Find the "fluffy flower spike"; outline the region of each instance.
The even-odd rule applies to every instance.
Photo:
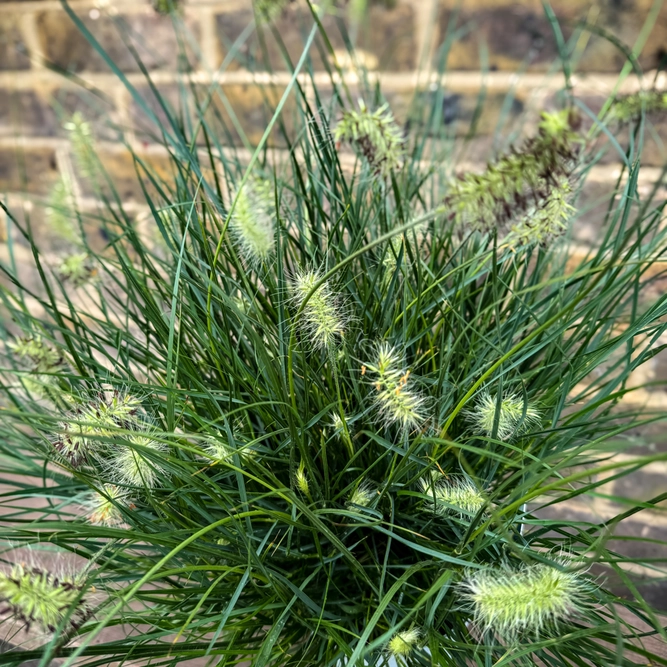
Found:
[[[387,427],[396,424],[406,431],[412,430],[422,424],[426,420],[425,410],[425,399],[416,391],[409,386],[410,371],[404,368],[402,361],[396,350],[386,343],[378,345],[374,360],[366,364],[368,370],[374,377],[374,404],[379,415]]]
[[[388,643],[387,650],[392,657],[407,657],[414,649],[418,647],[421,640],[421,631],[417,628],[412,628],[395,634]]]
[[[167,450],[165,444],[150,438],[150,432],[131,434],[127,439],[132,446],[125,446],[109,461],[109,470],[115,477],[118,484],[133,487],[154,488],[158,486],[160,475],[166,472],[140,449],[145,448],[156,453],[163,453]]]
[[[97,275],[97,269],[91,257],[86,253],[77,253],[64,258],[58,269],[58,273],[62,280],[70,282],[76,289],[88,283],[92,282]]]
[[[28,361],[33,372],[40,373],[52,373],[57,371],[63,366],[64,360],[62,356],[58,350],[49,344],[43,341],[40,336],[33,337],[19,338],[12,343],[8,343],[8,347],[12,350],[17,357],[24,361]]]
[[[525,142],[520,150],[508,153],[489,165],[482,174],[468,173],[451,182],[444,203],[449,209],[449,217],[455,224],[467,226],[476,231],[489,232],[495,229],[503,235],[516,226],[513,243],[541,242],[562,232],[571,213],[569,198],[571,194],[570,180],[576,167],[580,138],[575,130],[580,121],[569,109],[553,113],[543,113],[537,135]]]
[[[294,0],[254,0],[254,3],[258,17],[263,21],[270,22],[279,16],[289,3]]]
[[[581,608],[590,584],[578,574],[543,564],[538,564],[515,570],[492,568],[484,569],[470,573],[462,585],[463,598],[473,611],[476,621],[482,629],[494,631],[500,638],[511,639],[523,631],[538,634],[548,625],[561,621]]]
[[[45,631],[52,632],[69,616],[68,623],[70,627],[76,629],[86,620],[89,614],[85,601],[81,598],[82,584],[74,579],[66,577],[60,578],[49,572],[36,568],[28,568],[22,565],[15,565],[10,574],[0,573],[0,604],[3,608],[0,612],[9,611],[15,618],[29,626],[35,623]]]
[[[272,255],[275,245],[275,208],[273,198],[273,188],[271,182],[255,179],[247,182],[237,195],[237,199],[230,223],[230,230],[243,257],[251,264],[258,264],[266,260]]]
[[[307,475],[305,471],[305,465],[303,461],[302,461],[297,470],[294,476],[295,485],[302,494],[307,497],[310,497],[310,484]]]
[[[377,492],[373,485],[368,482],[362,482],[351,493],[346,504],[349,509],[354,509],[355,506],[360,507],[370,507],[377,496]]]
[[[124,521],[123,516],[118,506],[127,504],[127,495],[125,491],[114,485],[107,484],[103,487],[102,492],[92,492],[88,497],[86,501],[86,508],[88,511],[87,519],[91,524],[112,527],[120,526]]]
[[[78,243],[80,240],[78,230],[74,223],[75,207],[74,193],[72,184],[69,178],[63,176],[52,188],[47,206],[45,210],[46,218],[49,225],[49,229],[53,230],[59,237],[71,243]]]
[[[247,447],[240,449],[234,449],[226,442],[217,438],[209,437],[204,444],[203,448],[207,456],[211,458],[214,462],[233,462],[234,453],[238,455],[242,462],[254,457],[255,451]]]
[[[609,110],[608,118],[623,123],[639,119],[643,113],[650,114],[667,111],[667,93],[655,90],[641,91],[623,96],[617,98]]]
[[[468,517],[476,515],[484,506],[486,501],[484,496],[469,478],[461,476],[456,476],[449,480],[439,473],[433,471],[429,476],[420,480],[420,485],[423,493],[428,496],[427,507],[437,515],[442,516],[453,513]]]
[[[485,391],[478,398],[473,409],[466,412],[467,417],[472,423],[476,431],[488,437],[492,437],[496,418],[496,408],[499,407],[496,437],[500,440],[507,441],[540,422],[540,412],[528,403],[527,405],[519,394],[505,394],[497,406],[497,397]]]
[[[64,129],[68,132],[73,154],[78,168],[82,176],[86,178],[92,178],[97,170],[97,164],[91,127],[80,112],[75,112],[69,121],[64,124]]]
[[[345,323],[339,303],[339,298],[333,292],[326,281],[310,296],[301,315],[301,323],[304,335],[304,339],[318,348],[330,350],[338,344],[345,334]],[[300,308],[309,294],[321,278],[320,272],[312,271],[298,272],[291,284],[292,301],[296,309]]]
[[[375,174],[387,178],[392,170],[400,168],[404,154],[404,140],[400,129],[395,122],[387,103],[372,113],[366,106],[361,101],[359,110],[344,111],[343,116],[335,130],[334,137],[337,142],[350,142],[365,159]]]

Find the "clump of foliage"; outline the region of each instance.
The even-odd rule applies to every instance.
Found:
[[[94,210],[73,210],[73,247],[51,266],[40,240],[5,205],[1,205],[35,258],[31,281],[23,281],[13,258],[1,267],[3,366],[1,378],[0,465],[3,511],[2,613],[12,627],[41,626],[27,650],[4,652],[3,664],[58,659],[63,666],[123,663],[170,665],[201,657],[211,665],[296,666],[425,665],[610,665],[667,664],[642,640],[666,636],[654,611],[635,587],[624,556],[609,547],[610,530],[628,517],[655,510],[665,496],[624,504],[604,521],[571,519],[562,506],[575,497],[603,494],[604,485],[667,457],[664,453],[631,452],[623,434],[665,417],[632,408],[631,373],[654,357],[666,328],[667,299],[657,287],[667,246],[662,204],[638,185],[640,162],[634,141],[623,158],[624,177],[610,199],[598,246],[575,256],[569,232],[585,216],[576,199],[599,155],[595,130],[584,135],[567,89],[560,110],[544,113],[523,142],[508,148],[484,169],[450,179],[452,146],[437,96],[415,115],[428,121],[401,128],[378,91],[358,83],[366,103],[360,106],[334,72],[325,91],[304,57],[298,66],[313,95],[295,74],[285,92],[299,122],[284,123],[285,104],[269,116],[263,141],[248,154],[225,144],[251,145],[236,123],[211,115],[211,99],[221,89],[193,90],[177,115],[163,99],[166,123],[124,78],[148,118],[173,165],[172,175],[158,174],[135,152],[150,228],[140,227],[96,155],[94,129],[80,114],[66,123],[79,177],[88,179],[101,203]],[[23,569],[17,548],[73,554],[84,563],[78,576],[62,580],[42,569]],[[107,245],[98,250],[80,230],[101,225]],[[612,573],[627,585],[623,596],[599,574]],[[269,152],[265,141],[277,133],[287,149]],[[77,205],[69,196],[60,214]]]

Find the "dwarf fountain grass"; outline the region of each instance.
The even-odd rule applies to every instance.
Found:
[[[153,460],[160,454],[166,452],[167,448],[165,444],[151,437],[151,432],[147,430],[142,432],[136,432],[127,436],[126,443],[117,445],[116,452],[105,462],[111,477],[119,485],[125,487],[139,487],[150,489],[158,485],[166,474],[164,468]]]
[[[617,97],[611,106],[608,113],[608,120],[613,121],[617,121],[623,123],[638,119],[644,114],[653,114],[667,111],[667,93],[659,90],[643,90],[633,93]]]
[[[86,512],[87,519],[91,524],[112,527],[117,527],[123,524],[124,520],[119,506],[128,504],[128,495],[124,490],[117,486],[112,484],[104,484],[100,491],[94,491],[87,496],[84,505]]]
[[[256,179],[248,181],[236,195],[236,203],[230,223],[230,230],[243,257],[251,264],[257,264],[269,259],[275,248],[275,207],[273,199],[273,188],[271,183]]]
[[[83,585],[75,578],[65,576],[61,577],[44,570],[16,564],[9,574],[0,572],[0,605],[16,619],[29,627],[35,623],[45,631],[53,632],[64,623],[75,629],[84,621],[89,614],[85,600],[82,596]]]
[[[81,287],[92,282],[97,275],[97,269],[91,257],[86,253],[75,253],[64,258],[57,269],[58,273],[63,281],[68,281],[75,288]]]
[[[405,369],[401,358],[396,349],[391,347],[388,343],[382,343],[377,346],[373,360],[366,363],[366,367],[373,377],[373,401],[376,412],[380,420],[388,427],[397,424],[404,431],[409,431],[423,424],[427,418],[425,397],[411,387],[414,382],[410,380],[410,371]]]
[[[60,238],[73,244],[79,244],[80,238],[76,223],[76,215],[73,185],[71,179],[64,174],[55,184],[51,190],[45,212],[45,217],[50,229]]]
[[[460,476],[453,476],[448,479],[432,470],[430,474],[420,480],[420,486],[422,491],[429,499],[426,504],[426,508],[435,514],[442,516],[453,513],[458,514],[462,517],[468,517],[476,515],[486,504],[485,496],[469,478]]]
[[[645,467],[661,469],[667,456],[660,448],[635,447],[637,434],[664,421],[664,411],[639,406],[637,371],[658,363],[667,334],[667,300],[663,287],[667,241],[659,173],[646,188],[639,124],[618,167],[621,174],[600,223],[577,201],[591,172],[613,157],[580,131],[573,88],[565,87],[551,98],[553,107],[514,149],[493,157],[472,150],[472,160],[491,159],[489,168],[462,172],[460,144],[443,113],[442,95],[417,92],[401,129],[393,120],[379,84],[326,69],[340,44],[350,45],[349,61],[357,62],[344,3],[300,3],[292,13],[318,60],[293,60],[293,40],[282,49],[280,25],[262,19],[226,48],[226,67],[252,67],[244,39],[267,47],[266,71],[284,54],[284,75],[268,76],[264,109],[274,108],[273,85],[279,82],[282,107],[267,119],[265,141],[254,144],[232,96],[212,104],[229,87],[219,80],[175,87],[180,102],[166,101],[148,66],[124,79],[136,114],[155,124],[148,149],[125,137],[144,200],[128,202],[102,158],[76,170],[100,200],[76,213],[88,232],[68,253],[86,253],[104,278],[91,289],[74,290],[55,270],[48,238],[0,203],[32,260],[0,252],[3,341],[40,340],[49,347],[24,357],[9,348],[0,386],[0,541],[3,547],[63,548],[96,567],[96,585],[113,593],[90,615],[47,644],[30,637],[29,651],[2,653],[2,662],[97,666],[103,664],[175,665],[201,659],[218,665],[356,667],[396,661],[408,667],[489,665],[622,666],[665,662],[643,639],[667,639],[653,607],[641,593],[666,574],[657,525],[643,539],[640,521],[657,513],[666,497],[620,498]],[[27,375],[41,356],[53,370],[50,396],[32,397],[15,378]],[[261,203],[244,242],[230,206],[243,180],[239,212]],[[598,245],[583,252],[570,242],[573,222],[591,229]],[[577,573],[556,554],[568,552],[595,562],[590,575]],[[90,124],[79,140],[94,153],[98,128]],[[79,29],[96,31],[64,2],[65,10]],[[349,161],[342,143],[350,143],[362,159]],[[178,12],[170,13],[176,30],[188,30]],[[603,582],[611,572],[619,583],[612,591]],[[633,540],[610,540],[626,527]],[[353,101],[353,91],[368,102],[361,110]],[[594,503],[604,517],[584,513]],[[324,24],[343,35],[322,34]],[[510,92],[501,109],[514,108]]]
[[[467,417],[477,431],[489,437],[495,436],[501,440],[508,440],[540,423],[540,412],[533,406],[525,401],[523,397],[515,393],[504,393],[498,401],[498,395],[493,395],[485,389],[476,400],[473,408],[466,412]]]
[[[322,277],[319,271],[298,271],[290,284],[293,304],[296,309],[304,308],[299,323],[305,341],[318,348],[330,350],[342,341],[345,333],[345,321],[339,299],[326,281],[316,288]]]
[[[334,137],[336,141],[351,143],[364,158],[373,172],[377,175],[385,178],[389,176],[392,171],[401,167],[404,151],[404,140],[400,129],[395,122],[387,104],[381,106],[375,111],[370,111],[363,101],[359,101],[359,111],[354,110],[344,111],[342,118],[336,127]]]
[[[390,655],[394,657],[405,657],[412,653],[418,647],[422,637],[421,631],[417,628],[411,628],[407,630],[399,632],[393,636],[387,645],[387,650]]]
[[[92,129],[90,125],[85,119],[82,113],[77,111],[73,114],[69,120],[65,122],[63,127],[68,133],[74,159],[77,167],[81,176],[85,178],[94,178],[97,172],[97,159],[94,144]]]
[[[549,628],[556,629],[556,624],[578,611],[583,600],[590,596],[590,585],[581,574],[545,564],[537,564],[516,569],[496,568],[483,569],[469,574],[462,585],[463,599],[472,605],[476,622],[482,629],[492,631],[505,640],[511,640],[523,632],[539,634]]]

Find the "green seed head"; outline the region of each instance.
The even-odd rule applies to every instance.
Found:
[[[512,639],[520,632],[540,633],[547,625],[559,622],[579,610],[589,585],[580,575],[543,564],[539,564],[516,570],[489,568],[470,573],[462,585],[463,598],[474,612],[476,622],[485,630],[491,630],[504,639]]]
[[[329,285],[326,281],[310,296],[301,315],[301,325],[305,341],[321,349],[332,349],[341,341],[345,333],[345,323],[337,297],[332,291]],[[297,274],[291,283],[292,302],[296,309],[300,308],[305,300],[322,276],[317,271],[305,271]]]
[[[86,502],[87,516],[89,522],[94,525],[98,525],[110,527],[117,527],[123,524],[124,520],[121,512],[118,506],[127,504],[127,494],[117,486],[109,484],[105,484],[101,492],[92,492],[88,497]]]
[[[429,497],[426,507],[438,515],[457,514],[462,517],[470,517],[475,515],[485,506],[485,497],[469,478],[461,476],[454,476],[449,480],[438,473],[433,472],[429,476],[420,480],[420,485],[423,493]]]
[[[12,350],[17,357],[30,365],[32,371],[36,373],[52,373],[58,371],[64,364],[64,360],[60,352],[54,347],[43,341],[40,336],[33,337],[19,338],[12,343],[8,343],[8,347]]]
[[[68,177],[63,176],[53,187],[51,191],[45,213],[50,230],[53,230],[57,236],[66,241],[72,243],[76,243],[80,242],[79,231],[75,222],[75,202],[73,188],[71,181]]]
[[[393,170],[401,167],[404,154],[404,141],[401,130],[395,122],[387,104],[383,105],[373,113],[361,101],[359,111],[353,110],[344,112],[341,120],[335,130],[334,136],[336,141],[351,143],[355,148],[365,159],[375,174],[384,178],[388,177]]]
[[[642,91],[618,97],[610,108],[608,116],[609,120],[614,120],[624,123],[640,119],[643,113],[648,114],[655,114],[667,110],[667,93],[656,90]]]
[[[75,287],[80,287],[93,281],[97,274],[97,269],[94,263],[88,254],[84,253],[78,253],[66,257],[61,263],[58,269],[58,273],[63,281],[68,281]]]
[[[425,409],[425,399],[416,391],[409,386],[410,371],[405,369],[401,359],[396,350],[386,343],[382,343],[377,348],[374,361],[366,364],[374,379],[374,404],[380,418],[387,427],[396,424],[403,430],[409,431],[423,424],[426,420]]]
[[[248,181],[237,195],[237,199],[230,223],[230,229],[241,254],[246,261],[252,264],[258,264],[269,259],[275,248],[275,208],[273,198],[273,188],[270,182],[256,179]]]
[[[349,509],[353,509],[355,506],[360,507],[370,507],[378,495],[376,489],[368,482],[361,482],[351,493],[346,504]]]
[[[310,487],[308,478],[305,471],[305,465],[302,461],[294,476],[295,485],[304,496],[310,497]]]
[[[64,124],[64,128],[68,133],[75,161],[81,175],[85,178],[90,178],[94,176],[97,170],[97,163],[94,146],[93,133],[90,124],[86,121],[80,112],[75,112],[71,117],[69,121]]]
[[[89,613],[84,600],[80,598],[82,585],[74,579],[66,577],[58,577],[48,572],[35,568],[28,568],[22,565],[15,565],[10,574],[0,573],[0,606],[6,607],[15,618],[29,626],[35,623],[45,631],[52,632],[69,616],[68,623],[70,627],[77,628],[85,621]]]
[[[417,628],[413,628],[395,634],[389,642],[387,646],[388,652],[394,657],[406,657],[416,648],[418,648],[421,638],[421,631]]]
[[[158,486],[161,474],[166,474],[161,466],[148,457],[147,452],[142,451],[142,447],[152,452],[163,454],[166,450],[166,446],[150,437],[150,432],[132,433],[127,439],[132,446],[124,446],[116,454],[109,463],[109,470],[119,485],[134,487],[154,488]]]
[[[488,437],[492,437],[496,420],[497,406],[499,410],[496,437],[500,440],[506,441],[535,425],[539,424],[541,415],[537,409],[525,403],[522,397],[517,394],[505,394],[502,398],[498,407],[497,397],[485,391],[478,398],[473,409],[467,411],[466,415],[476,431]]]

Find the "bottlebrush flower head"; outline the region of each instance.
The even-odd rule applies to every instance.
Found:
[[[343,115],[334,132],[334,137],[337,142],[344,142],[352,144],[359,154],[363,156],[375,174],[384,178],[388,177],[392,170],[401,168],[404,155],[404,140],[401,130],[396,123],[387,103],[372,112],[360,100],[359,111],[354,110],[344,111]]]
[[[80,239],[77,227],[75,223],[75,207],[74,190],[70,177],[64,176],[52,187],[45,213],[49,228],[60,238],[71,243],[79,243]]]
[[[554,624],[579,611],[591,589],[591,584],[579,574],[545,564],[537,564],[516,569],[486,568],[470,573],[461,585],[462,599],[474,614],[476,623],[483,629],[495,632],[501,639],[512,640],[520,631],[538,634],[548,626]]]
[[[223,462],[228,462],[233,463],[233,457],[236,453],[242,462],[253,458],[256,452],[248,447],[236,449],[232,448],[227,442],[218,438],[208,437],[203,445],[203,449],[207,457],[213,460],[214,463]]]
[[[68,133],[75,161],[81,175],[86,178],[90,178],[94,176],[97,170],[97,164],[94,146],[93,133],[90,125],[84,118],[80,112],[75,112],[68,121],[64,124],[64,128]]]
[[[28,362],[32,371],[36,373],[52,373],[56,372],[62,368],[64,364],[64,359],[61,353],[54,347],[44,341],[40,336],[19,338],[12,342],[8,343],[8,346],[17,357],[23,361]]]
[[[575,129],[579,127],[579,118],[569,110],[550,113],[543,112],[537,135],[525,142],[520,150],[508,153],[489,165],[481,174],[469,173],[451,181],[444,203],[449,212],[449,219],[458,225],[465,225],[476,231],[489,232],[495,230],[504,235],[515,221],[522,219],[532,209],[540,210],[547,206],[553,208],[558,201],[558,197],[550,196],[554,188],[559,189],[562,196],[566,189],[565,184],[572,176],[577,163],[577,156],[581,140]],[[554,222],[552,232],[559,228],[558,222]]]
[[[230,231],[243,258],[251,264],[258,264],[269,259],[275,249],[275,221],[276,217],[272,183],[255,179],[249,179],[237,194],[236,204],[230,222]]]
[[[305,496],[309,498],[310,496],[310,485],[305,469],[305,465],[303,461],[302,461],[294,475],[294,481],[295,485],[300,492]]]
[[[485,505],[486,499],[474,483],[469,478],[459,475],[448,478],[432,470],[429,475],[419,481],[423,493],[429,497],[426,507],[439,516],[450,514],[469,517],[476,515]]]
[[[63,281],[68,281],[76,288],[80,287],[88,283],[92,282],[97,275],[97,269],[95,264],[91,257],[86,253],[76,253],[63,259],[58,269],[58,274]]]
[[[474,407],[465,413],[476,431],[488,437],[492,437],[496,420],[497,409],[499,409],[497,421],[496,437],[500,440],[506,441],[539,423],[541,418],[540,412],[531,405],[526,403],[520,394],[507,393],[503,396],[498,405],[497,396],[484,390],[475,402]]]
[[[345,322],[340,305],[340,299],[332,290],[328,283],[324,282],[309,298],[301,315],[300,324],[304,337],[308,342],[318,348],[331,350],[341,341],[345,333]],[[303,271],[296,274],[290,285],[291,299],[295,309],[299,309],[315,286],[321,279],[321,274],[316,271]]]
[[[124,520],[119,505],[127,505],[128,494],[122,489],[117,486],[110,484],[105,484],[100,492],[94,491],[86,498],[85,505],[87,512],[87,519],[91,524],[112,527],[117,527],[123,524]]]
[[[114,456],[108,462],[108,469],[117,485],[133,487],[155,488],[159,485],[160,477],[166,473],[160,465],[150,458],[146,450],[158,454],[164,454],[167,448],[165,444],[152,438],[150,431],[131,433],[127,438],[128,445],[120,445]]]
[[[414,650],[419,647],[422,636],[421,631],[417,628],[412,628],[395,634],[387,644],[387,652],[394,657],[406,657]]]
[[[76,578],[59,577],[47,571],[18,564],[13,567],[10,574],[0,573],[0,605],[10,612],[16,619],[29,627],[34,624],[49,632],[53,632],[67,619],[67,625],[74,630],[85,622],[90,613],[85,600],[81,597],[83,586]]]
[[[351,493],[347,501],[346,506],[350,509],[354,509],[355,506],[360,507],[367,507],[371,506],[378,495],[377,491],[371,483],[363,480]]]
[[[618,121],[622,123],[629,122],[641,118],[642,114],[653,114],[667,111],[667,93],[655,90],[643,91],[617,97],[610,109],[608,113],[608,119]]]
[[[402,430],[409,431],[423,424],[426,419],[425,408],[426,400],[415,390],[410,385],[410,371],[405,369],[401,358],[395,349],[387,343],[383,343],[377,346],[374,359],[366,364],[367,369],[374,380],[373,384],[374,390],[373,401],[378,414],[387,427],[397,423]]]

